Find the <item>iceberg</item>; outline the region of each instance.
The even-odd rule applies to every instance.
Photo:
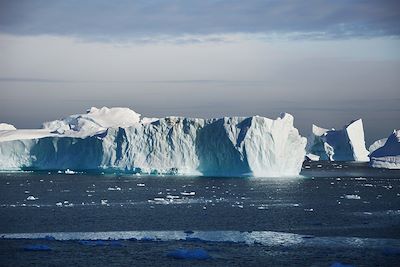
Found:
[[[374,152],[376,150],[380,148],[385,145],[386,142],[388,138],[382,138],[384,139],[380,139],[376,141],[369,146],[368,150],[370,154]]]
[[[227,117],[215,119],[188,118],[171,116],[164,118],[141,118],[141,115],[127,108],[91,108],[84,114],[71,115],[63,119],[43,123],[42,129],[28,130],[0,130],[0,170],[91,170],[116,170],[136,173],[223,176],[255,176],[262,177],[299,175],[305,154],[306,138],[302,137],[293,125],[294,119],[292,115],[284,113],[274,120],[259,116],[247,117]]]
[[[322,128],[315,125],[312,126],[312,133],[309,139],[309,143],[307,145],[307,157],[311,160],[346,161],[351,161],[368,162],[369,158],[368,157],[369,153],[365,146],[364,132],[362,119],[359,119],[352,122],[340,130]]]
[[[396,169],[400,169],[400,130],[394,130],[392,134],[386,139],[382,139],[375,142],[377,148],[371,152],[370,157],[370,164],[372,167],[381,168]],[[377,146],[383,144],[383,145],[379,147]]]

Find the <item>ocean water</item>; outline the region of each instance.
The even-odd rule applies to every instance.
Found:
[[[400,171],[372,169],[363,164],[337,163],[305,163],[300,177],[272,178],[259,178],[163,176],[141,176],[129,174],[121,174],[34,172],[0,173],[0,266],[218,266],[331,266],[336,263],[358,266],[400,266]]]

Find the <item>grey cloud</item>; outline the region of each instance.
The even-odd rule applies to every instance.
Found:
[[[163,0],[114,1],[98,0],[79,1],[75,0],[66,1],[48,0],[26,0],[14,1],[0,0],[0,32],[21,35],[34,35],[43,34],[76,36],[76,37],[102,40],[119,39],[134,39],[160,35],[171,36],[233,33],[304,33],[296,36],[303,38],[336,38],[386,36],[400,36],[400,3],[395,0],[338,0],[334,1],[324,0],[295,1],[285,0],[255,0],[251,1],[233,0],[196,1],[180,0],[167,1]]]

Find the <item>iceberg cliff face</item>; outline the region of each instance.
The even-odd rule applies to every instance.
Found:
[[[386,139],[377,140],[379,141],[376,146],[383,144],[383,145],[375,149],[370,155],[370,160],[371,158],[370,164],[372,167],[383,168],[396,169],[400,169],[400,130],[394,130],[392,134]]]
[[[147,118],[140,119],[140,115],[129,109],[113,108],[91,109],[85,114],[73,115],[65,119],[45,123],[42,130],[0,130],[0,170],[27,169],[63,169],[90,170],[109,169],[133,172],[228,176],[232,175],[245,176],[286,176],[299,174],[305,154],[306,139],[300,136],[293,124],[293,117],[288,114],[283,114],[275,120],[257,116],[245,118],[241,117],[234,117],[208,120],[191,118],[169,117],[161,119]]]
[[[361,119],[359,119],[346,126],[341,130],[330,129],[330,130],[321,128],[317,126],[313,125],[312,132],[307,148],[308,158],[315,160],[344,161],[352,161],[369,162],[368,154],[369,154],[365,147],[363,124]]]

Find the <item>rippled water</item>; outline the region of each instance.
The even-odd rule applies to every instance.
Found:
[[[304,167],[302,177],[282,178],[225,178],[172,176],[168,177],[115,174],[60,174],[56,172],[12,173],[0,173],[0,263],[5,266],[66,265],[166,266],[170,265],[227,266],[281,266],[286,265],[329,266],[335,262],[347,263],[356,266],[396,266],[400,259],[400,171],[370,169],[364,165],[339,163],[333,164],[307,163]],[[168,252],[178,248],[203,248],[210,254],[210,260],[181,260],[167,257]],[[47,245],[51,251],[25,251],[26,245]],[[83,243],[79,240],[103,240],[118,239],[118,245],[105,243]]]

